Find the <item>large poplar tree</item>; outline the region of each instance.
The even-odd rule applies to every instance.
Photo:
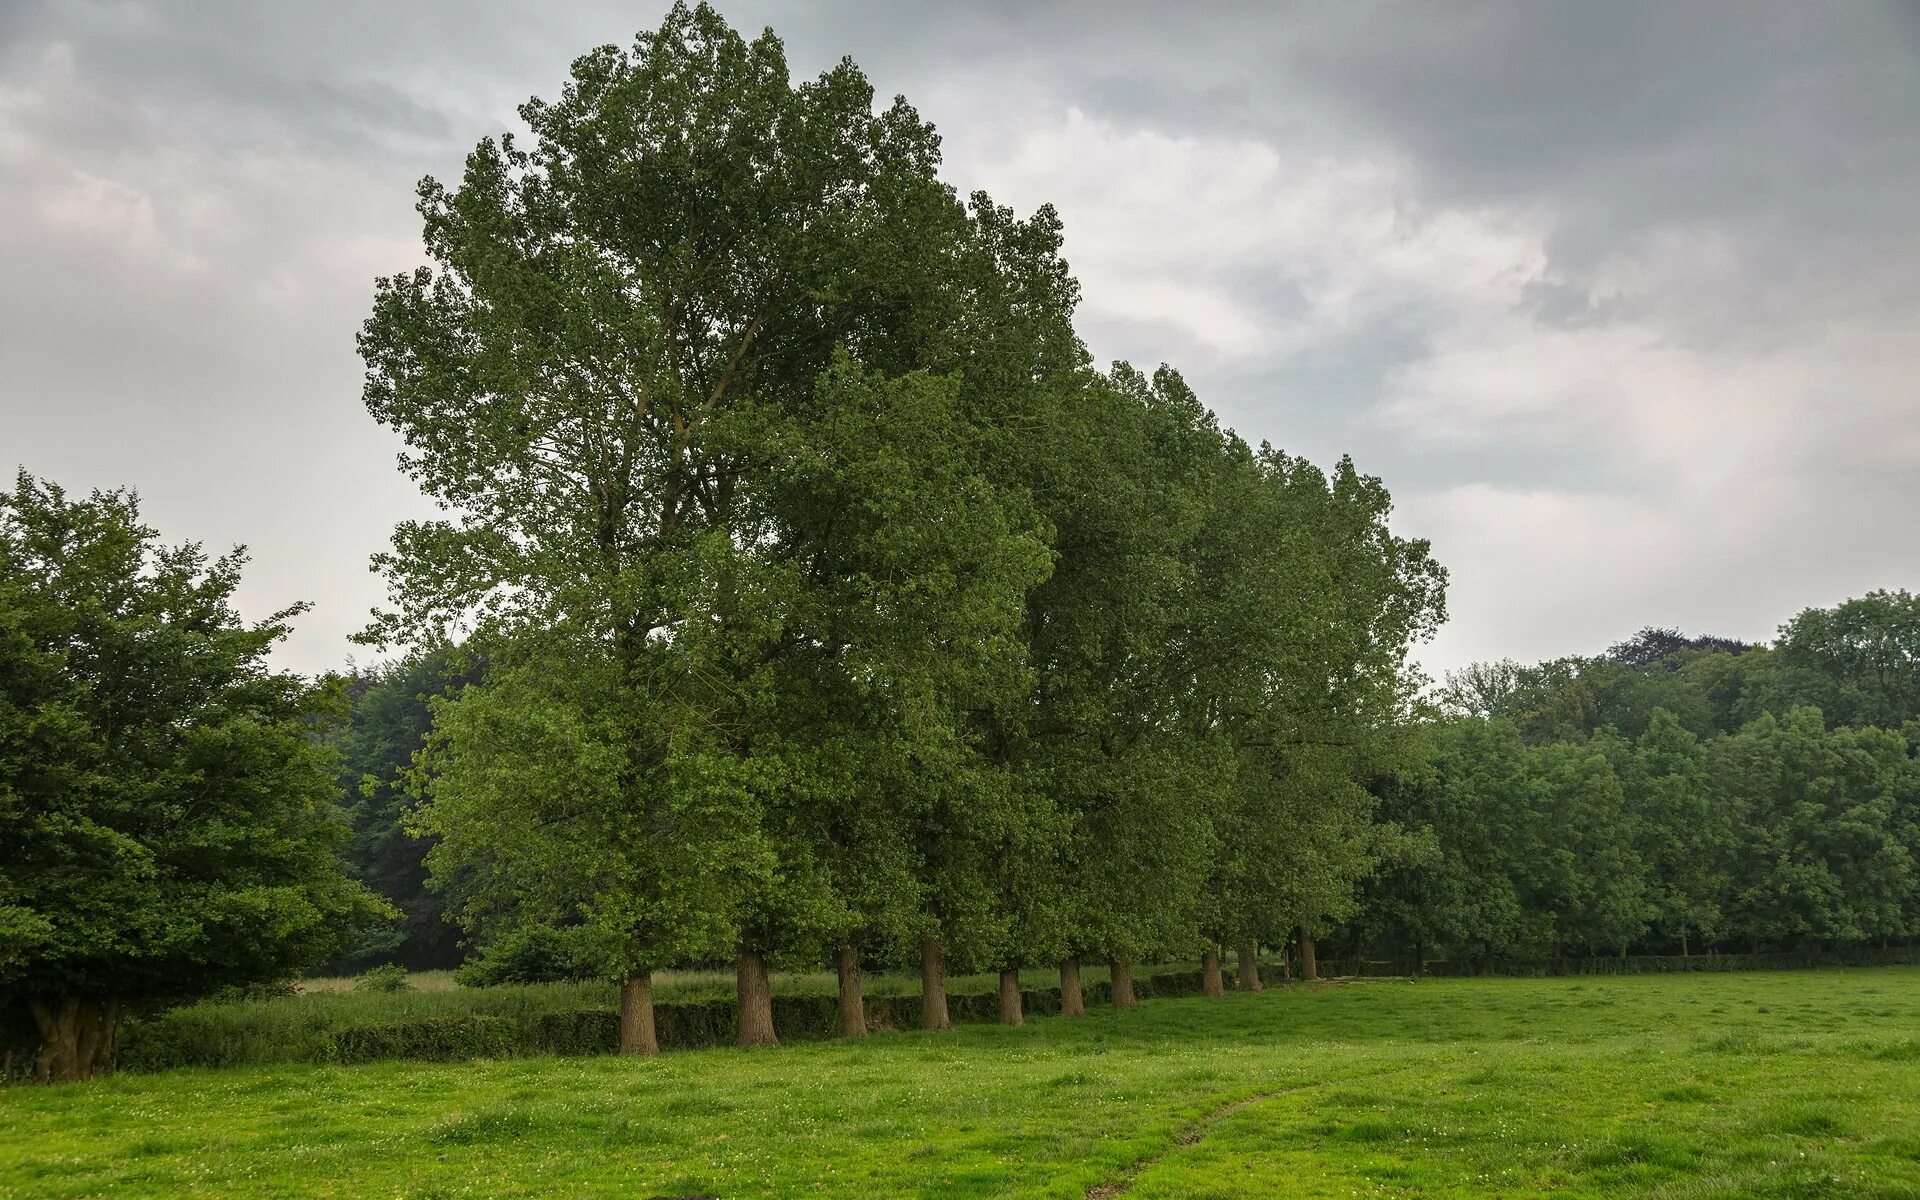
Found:
[[[559,100],[522,106],[532,139],[481,142],[455,188],[428,179],[419,190],[430,267],[383,280],[361,338],[368,409],[406,439],[405,469],[450,515],[401,526],[383,557],[393,602],[369,636],[427,644],[465,628],[490,658],[502,688],[442,730],[423,826],[443,836],[440,858],[542,856],[552,881],[577,880],[593,924],[618,946],[633,1049],[646,1049],[649,970],[677,959],[731,954],[738,967],[741,1041],[772,1042],[768,957],[896,926],[901,896],[873,894],[873,879],[908,877],[887,843],[891,814],[823,815],[875,718],[856,713],[823,744],[796,723],[795,708],[871,683],[881,707],[950,702],[982,689],[959,660],[992,652],[1003,587],[1017,597],[1043,566],[1016,503],[992,497],[995,480],[927,474],[925,465],[978,445],[928,417],[942,403],[964,424],[1019,426],[1048,355],[1072,365],[1071,289],[1051,213],[1023,222],[979,196],[967,207],[937,178],[938,138],[903,100],[875,113],[871,87],[850,61],[795,87],[777,38],[742,39],[707,6],[675,7],[659,30],[579,58]],[[511,719],[536,741],[553,782],[575,781],[570,797],[488,767],[487,722]],[[872,469],[898,441],[909,487],[832,475],[837,454]],[[922,720],[927,756],[952,755],[951,721]],[[918,637],[961,648],[915,663],[896,651]],[[952,377],[951,385],[885,383],[918,371]],[[911,765],[916,754],[895,746],[882,759]],[[931,507],[949,507],[954,526],[928,520]],[[844,377],[820,390],[838,355]]]

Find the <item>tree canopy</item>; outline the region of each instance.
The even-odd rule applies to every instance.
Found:
[[[132,492],[97,492],[81,500],[23,473],[0,499],[0,841],[7,867],[0,875],[0,985],[29,1008],[42,1038],[37,1071],[46,1080],[89,1076],[108,1065],[121,1018],[131,1009],[187,1000],[232,986],[282,978],[331,953],[349,921],[381,912],[377,900],[344,875],[336,853],[347,832],[338,810],[331,757],[314,736],[323,707],[309,684],[264,662],[298,606],[247,626],[231,607],[245,559],[241,550],[210,559],[196,543],[167,546],[142,521]]]
[[[1905,593],[1876,592],[1829,609],[1808,609],[1783,624],[1772,647],[1650,628],[1594,658],[1475,665],[1452,676],[1438,695],[1453,715],[1430,729],[1432,765],[1385,787],[1381,817],[1416,839],[1423,850],[1369,883],[1365,911],[1349,931],[1357,941],[1381,937],[1464,957],[1620,951],[1633,946],[1685,954],[1704,949],[1776,949],[1802,952],[1910,938],[1920,932],[1920,710],[1905,675],[1914,659],[1914,600]]]

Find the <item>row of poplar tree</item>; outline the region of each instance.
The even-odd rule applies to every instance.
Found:
[[[1124,1003],[1133,959],[1204,951],[1217,982],[1219,946],[1275,939],[1339,903],[1369,859],[1366,779],[1394,757],[1413,688],[1405,653],[1441,620],[1443,576],[1423,544],[1390,533],[1388,493],[1344,460],[1329,472],[1222,430],[1175,373],[1094,368],[1071,323],[1078,295],[1050,208],[1026,218],[940,181],[938,137],[902,99],[882,108],[851,61],[795,87],[777,38],[742,39],[709,9],[679,6],[654,33],[580,57],[559,99],[521,107],[531,138],[482,141],[456,186],[420,185],[427,266],[380,281],[361,337],[367,409],[406,443],[401,465],[445,516],[401,525],[377,562],[391,589],[364,640],[457,657],[467,686],[434,701],[407,786],[412,821],[455,913],[481,938],[564,929],[596,969],[622,978],[622,1047],[652,1050],[651,971],[683,964],[735,963],[742,1041],[773,1041],[768,964],[839,962],[849,1032],[859,1031],[859,963],[919,960],[929,1025],[945,1024],[942,971],[1060,962],[1070,1008],[1081,957],[1108,959]],[[23,472],[0,506],[0,1053],[29,1040],[42,1079],[105,1070],[126,1014],[290,974],[337,951],[342,928],[390,918],[390,906],[342,872],[337,783],[321,730],[344,685],[271,670],[266,657],[299,607],[247,625],[231,603],[244,557],[161,543],[127,490],[78,497]],[[393,805],[395,780],[373,780],[362,800]]]
[[[1223,431],[1173,371],[1096,370],[1071,324],[1077,295],[1051,209],[1026,218],[940,182],[938,138],[903,100],[875,112],[871,88],[849,61],[797,88],[772,34],[747,43],[706,7],[675,10],[658,32],[580,58],[560,99],[522,107],[532,140],[486,140],[456,186],[421,186],[429,267],[382,281],[361,338],[370,411],[406,441],[405,468],[448,517],[403,525],[380,562],[392,589],[371,641],[461,645],[485,663],[483,681],[438,704],[417,773],[416,830],[436,840],[428,863],[472,929],[539,923],[573,929],[623,981],[623,1046],[653,1048],[650,972],[686,963],[734,962],[742,1042],[773,1041],[769,963],[838,961],[849,1033],[859,1031],[859,962],[919,960],[929,1026],[943,1025],[945,966],[1000,970],[1016,1007],[1018,967],[1058,962],[1071,1010],[1081,958],[1110,961],[1124,1003],[1133,959],[1200,952],[1276,938],[1338,904],[1370,859],[1367,780],[1394,754],[1414,686],[1404,656],[1441,619],[1444,576],[1422,543],[1391,534],[1387,492],[1344,460],[1330,472]]]
[[[1809,609],[1785,624],[1771,648],[1651,629],[1595,658],[1479,665],[1453,676],[1438,697],[1453,715],[1432,725],[1429,764],[1384,782],[1378,818],[1394,832],[1379,871],[1356,897],[1356,914],[1342,932],[1346,946],[1394,947],[1418,964],[1430,954],[1470,965],[1504,958],[1649,952],[1790,951],[1813,956],[1838,948],[1908,943],[1920,933],[1920,596],[1878,591],[1828,609]]]

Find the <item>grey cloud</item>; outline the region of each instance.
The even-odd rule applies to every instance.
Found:
[[[1920,406],[1911,387],[1920,333],[1920,9],[1908,4],[1413,4],[901,3],[724,4],[739,27],[776,26],[801,74],[852,53],[884,96],[904,91],[945,133],[959,185],[989,172],[1028,205],[1067,191],[1068,253],[1093,265],[1154,256],[1128,305],[1089,305],[1085,331],[1098,354],[1177,364],[1237,429],[1325,460],[1348,449],[1396,488],[1409,532],[1433,531],[1457,578],[1454,624],[1428,661],[1599,647],[1651,620],[1761,637],[1793,608],[1873,586],[1920,586],[1920,558],[1900,524],[1920,500]],[[287,660],[306,670],[334,665],[378,589],[364,565],[394,522],[422,504],[392,468],[393,442],[360,411],[353,337],[377,273],[403,268],[417,252],[411,187],[422,174],[451,174],[476,138],[512,126],[518,101],[557,90],[574,55],[657,22],[660,6],[482,3],[16,3],[0,8],[0,458],[78,485],[137,483],[169,534],[254,545],[249,604],[318,600]],[[1392,220],[1392,236],[1325,247],[1269,239],[1260,196],[1214,208],[1209,163],[1231,166],[1257,149],[1277,155],[1273,205],[1344,163],[1381,166],[1358,221]],[[1206,220],[1116,212],[1127,162],[1013,163],[1021,138],[1057,126],[1072,108],[1113,132],[1206,142],[1181,186]],[[1269,340],[1211,343],[1152,294],[1169,283],[1200,287]],[[1316,272],[1353,271],[1365,294],[1337,313],[1287,257]],[[1512,238],[1455,270],[1446,254],[1513,226]],[[1568,356],[1618,356],[1620,373],[1569,371]],[[1315,212],[1305,237],[1346,235],[1341,213]],[[1493,284],[1473,273],[1505,253],[1522,277]],[[1587,566],[1560,542],[1592,539]]]

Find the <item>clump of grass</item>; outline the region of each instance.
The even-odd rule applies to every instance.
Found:
[[[1702,1042],[1702,1047],[1711,1052],[1730,1055],[1750,1055],[1764,1052],[1769,1048],[1764,1039],[1750,1027],[1741,1026],[1724,1030]]]

